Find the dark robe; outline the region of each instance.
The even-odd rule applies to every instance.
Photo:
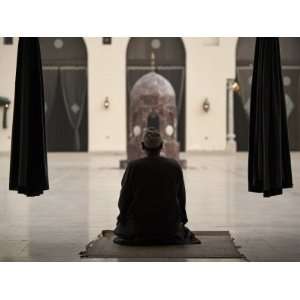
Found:
[[[184,240],[188,238],[193,238],[193,234],[184,226],[188,221],[185,207],[186,201],[185,188],[182,169],[178,163],[174,160],[159,156],[148,157],[129,162],[128,166],[124,174],[122,181],[122,186],[119,199],[119,204],[120,213],[117,219],[117,227],[114,233],[121,238],[139,241],[156,241],[159,243],[172,243],[179,240]]]
[[[44,94],[40,51],[38,38],[34,37],[21,37],[19,40],[18,49],[17,66],[15,84],[15,92],[11,150],[10,173],[10,179],[9,186],[10,190],[15,190],[28,196],[37,196],[43,193],[43,191],[49,189],[48,180],[47,155],[45,129]]]
[[[282,188],[289,188],[293,186],[292,179],[291,165],[289,147],[286,110],[283,84],[282,79],[279,42],[279,38],[270,38],[262,37],[256,39],[256,44],[252,84],[251,97],[250,123],[248,181],[249,179],[249,191],[263,193],[265,197],[282,194]]]

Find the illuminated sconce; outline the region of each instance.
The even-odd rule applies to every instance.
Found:
[[[207,113],[210,109],[210,103],[208,99],[209,98],[205,98],[202,104],[202,107],[203,111]]]
[[[107,109],[111,106],[110,105],[109,97],[105,97],[104,104],[104,108]]]
[[[240,90],[240,84],[239,86],[238,82],[234,81],[231,86],[231,89],[235,92],[239,92]]]
[[[0,107],[3,106],[3,117],[2,128],[5,129],[7,128],[7,113],[10,105],[10,101],[9,99],[4,97],[0,97]]]

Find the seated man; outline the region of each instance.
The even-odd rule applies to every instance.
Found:
[[[117,226],[114,232],[117,237],[114,242],[121,244],[141,245],[164,244],[175,244],[200,243],[191,232],[184,226],[188,221],[185,208],[185,189],[182,169],[177,161],[159,155],[163,145],[162,139],[159,132],[154,129],[150,128],[146,130],[143,138],[142,147],[146,154],[145,158],[129,162],[122,180],[122,186],[119,199],[119,204],[120,213],[117,219]]]

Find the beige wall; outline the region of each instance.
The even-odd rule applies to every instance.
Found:
[[[224,150],[226,143],[226,79],[235,77],[235,54],[236,38],[219,38],[218,46],[214,45],[217,39],[203,38],[183,38],[186,51],[187,80],[186,85],[186,145],[187,151],[200,150]],[[126,147],[126,86],[125,77],[127,38],[113,38],[112,45],[102,45],[101,38],[85,38],[88,54],[88,73],[89,139],[89,151],[125,151]],[[0,95],[13,99],[17,44],[16,39],[13,46],[5,46],[0,42]],[[11,108],[8,116],[9,128],[5,130],[0,127],[0,151],[9,151],[12,115]],[[212,105],[209,113],[203,113],[201,105],[206,96]],[[109,97],[111,105],[109,109],[105,110],[103,104],[105,97]]]
[[[101,39],[97,38],[87,38],[85,39],[88,50],[88,72],[89,100],[88,104],[89,108],[89,151],[125,151],[126,147],[126,89],[125,75],[127,39],[115,38],[113,40],[112,45],[102,45]],[[105,97],[109,97],[110,104],[110,108],[106,110],[103,104]]]
[[[3,45],[2,38],[0,38],[0,96],[8,97],[12,102],[14,97],[14,83],[16,67],[17,49],[17,40],[14,41],[14,45]],[[9,151],[10,147],[11,139],[11,128],[13,113],[13,106],[11,105],[8,111],[8,129],[2,129],[3,107],[0,108],[0,152],[5,151],[3,152]]]
[[[184,38],[187,55],[187,111],[186,120],[187,150],[224,150],[226,145],[226,79],[231,78],[235,76],[235,50],[236,38],[220,38],[219,46],[214,46],[206,45],[206,38]],[[209,112],[205,113],[202,109],[202,105],[204,98],[208,98],[211,108]]]

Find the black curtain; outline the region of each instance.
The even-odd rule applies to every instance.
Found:
[[[58,82],[58,68],[54,69],[48,69],[44,68],[43,71],[43,83],[44,89],[45,109],[45,117],[46,125],[49,121],[50,117],[51,117],[54,105],[56,99]]]
[[[289,147],[285,101],[281,69],[279,38],[268,38],[262,37],[256,39],[254,65],[252,82],[250,116],[248,181],[249,185],[249,191],[262,193],[267,197],[282,194],[282,189],[292,187],[292,177]]]
[[[45,119],[43,81],[40,51],[38,38],[19,38],[15,87],[14,111],[13,120],[11,153],[9,189],[17,191],[28,196],[37,196],[42,194],[44,190],[49,190],[48,177],[47,158],[45,128]]]
[[[68,120],[67,112],[66,112],[61,85],[61,81],[60,78],[61,74],[59,69],[57,69],[56,77],[57,81],[56,83],[50,81],[46,81],[49,77],[44,78],[45,101],[48,105],[48,110],[46,113],[46,125],[47,147],[47,152],[57,152],[74,151],[74,132]],[[54,98],[52,104],[49,98],[51,95],[45,91],[52,90]]]
[[[62,91],[63,100],[65,107],[68,119],[73,131],[74,136],[73,141],[75,151],[80,151],[82,147],[82,142],[80,138],[80,128],[84,114],[86,102],[87,88],[86,69],[60,69],[60,80]]]

